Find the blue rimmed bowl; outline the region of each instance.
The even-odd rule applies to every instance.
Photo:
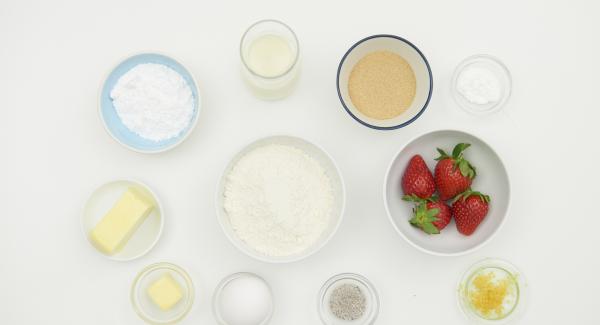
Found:
[[[433,79],[430,66],[426,58],[420,50],[413,44],[407,40],[398,36],[385,34],[380,34],[367,37],[355,43],[345,54],[342,58],[338,67],[336,83],[338,95],[342,105],[349,115],[358,122],[370,128],[381,130],[391,130],[404,127],[415,121],[426,109],[431,99],[433,87]],[[348,81],[353,68],[364,56],[370,53],[383,50],[392,52],[401,56],[408,62],[414,72],[416,80],[416,92],[415,97],[410,107],[403,113],[393,118],[389,119],[380,120],[369,117],[359,111],[354,105],[351,100],[348,89]]]
[[[137,152],[146,153],[157,153],[166,151],[175,147],[184,141],[191,133],[197,123],[199,113],[201,106],[200,95],[195,81],[191,73],[180,63],[174,59],[165,55],[154,53],[145,53],[132,56],[126,59],[113,68],[105,80],[100,92],[99,105],[99,114],[105,128],[110,135],[119,143],[127,148]],[[128,129],[122,122],[117,113],[109,94],[121,76],[138,64],[152,63],[165,65],[180,74],[189,85],[194,98],[194,110],[192,119],[186,129],[181,132],[178,136],[162,141],[153,141],[142,137]]]

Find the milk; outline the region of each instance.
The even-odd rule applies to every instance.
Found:
[[[258,38],[251,43],[248,54],[248,67],[255,73],[263,77],[271,78],[279,76],[285,73],[291,66],[294,62],[295,57],[287,41],[281,37],[274,35],[265,35]]]
[[[256,23],[249,28],[242,38],[241,47],[241,56],[243,64],[243,71],[244,79],[257,97],[270,100],[284,98],[292,92],[299,73],[299,50],[298,41],[292,30],[286,25],[280,22],[272,20],[264,20]]]

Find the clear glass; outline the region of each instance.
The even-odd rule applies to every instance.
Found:
[[[351,273],[343,273],[334,276],[328,280],[325,283],[320,290],[318,300],[318,311],[323,324],[328,325],[369,325],[374,323],[378,315],[379,309],[379,298],[377,292],[372,284],[364,277],[360,275]],[[358,286],[365,296],[367,305],[365,312],[361,318],[350,321],[340,319],[333,314],[330,309],[329,302],[332,291],[339,286],[344,284],[350,284]]]
[[[257,279],[264,283],[271,293],[271,297],[273,296],[271,288],[267,282],[261,277],[255,274],[247,272],[240,272],[229,275],[220,282],[215,290],[213,297],[212,304],[213,310],[213,314],[218,324],[224,325],[228,325],[223,318],[219,306],[220,301],[223,289],[228,285],[231,281],[241,277],[252,277]],[[274,308],[272,303],[269,313],[261,323],[256,325],[265,325],[269,323],[271,318],[273,314]]]
[[[457,290],[457,298],[459,307],[468,320],[476,324],[506,324],[514,322],[524,312],[527,300],[528,287],[524,275],[513,265],[507,261],[496,259],[484,259],[474,264],[464,273],[459,282]],[[506,311],[500,316],[494,314],[487,318],[472,306],[469,297],[469,291],[472,285],[472,282],[475,276],[484,272],[494,272],[494,274],[504,277],[510,280],[511,286],[515,286],[515,290],[509,303],[505,300]]]
[[[455,70],[452,78],[451,91],[453,97],[458,106],[467,112],[476,115],[487,115],[498,111],[502,109],[510,98],[512,85],[512,80],[511,75],[507,67],[497,58],[490,55],[482,54],[471,56],[465,59],[459,64]],[[484,104],[479,104],[473,103],[466,99],[458,90],[458,79],[462,72],[471,67],[482,68],[491,72],[498,80],[501,89],[500,100]]]
[[[190,310],[194,301],[194,287],[191,279],[187,272],[180,267],[170,263],[162,262],[147,266],[136,277],[131,288],[131,302],[136,313],[145,321],[150,324],[175,324],[184,318]],[[147,293],[147,288],[155,281],[166,273],[170,274],[173,278],[181,287],[183,291],[183,297],[177,304],[170,309],[165,311],[161,310],[150,298]]]
[[[296,35],[291,28],[282,22],[275,20],[261,20],[250,26],[243,35],[240,44],[240,53],[242,64],[242,72],[244,79],[257,97],[268,100],[274,100],[283,98],[291,94],[298,78],[299,74],[299,43]],[[280,71],[273,71],[277,73],[269,73],[259,65],[256,62],[253,57],[254,46],[259,43],[264,45],[261,49],[263,54],[269,50],[273,53],[267,53],[268,58],[263,56],[262,58],[267,61],[271,60],[280,59],[283,54],[287,63]],[[266,38],[274,39],[278,42],[268,44],[262,41]],[[285,51],[278,58],[275,52],[279,50]],[[284,49],[277,45],[287,45]]]

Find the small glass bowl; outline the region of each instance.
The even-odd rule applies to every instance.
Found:
[[[220,282],[215,290],[213,297],[212,303],[213,307],[213,314],[218,324],[224,325],[228,325],[221,314],[220,310],[219,305],[224,288],[232,281],[238,278],[243,277],[252,277],[257,279],[265,284],[269,291],[272,297],[273,296],[271,288],[267,282],[261,277],[253,273],[247,272],[239,272],[230,275],[226,277]],[[272,317],[274,310],[274,306],[272,302],[268,314],[259,325],[265,325],[269,323]]]
[[[191,279],[187,272],[180,267],[170,263],[162,262],[147,266],[136,277],[131,288],[131,302],[136,313],[145,321],[150,324],[175,324],[184,318],[190,310],[194,301],[194,287]],[[148,287],[166,273],[170,274],[173,278],[181,287],[183,291],[183,297],[174,307],[166,311],[161,310],[151,299],[147,293]]]
[[[374,323],[379,313],[379,298],[377,292],[371,282],[361,275],[349,273],[343,273],[334,276],[327,280],[320,290],[318,298],[318,311],[323,324],[328,325],[369,325]],[[344,320],[337,317],[331,312],[329,305],[331,293],[334,289],[343,284],[350,284],[358,286],[366,298],[366,310],[362,317],[355,320],[349,321]]]
[[[476,115],[487,115],[498,111],[504,107],[511,95],[512,82],[511,75],[507,67],[497,58],[486,54],[480,54],[471,56],[465,59],[459,64],[455,70],[452,78],[451,91],[453,97],[458,106],[469,113]],[[490,71],[498,80],[501,90],[500,100],[484,104],[478,104],[468,101],[458,90],[458,78],[465,69],[474,67],[485,69]]]
[[[460,309],[468,320],[476,324],[507,324],[516,320],[524,311],[526,306],[528,289],[526,280],[522,273],[520,273],[516,267],[507,261],[496,259],[484,259],[474,264],[464,273],[459,282],[457,290],[457,300]],[[474,308],[469,300],[468,293],[470,287],[475,276],[484,271],[488,271],[493,272],[497,275],[503,276],[511,280],[511,285],[514,285],[516,290],[514,303],[510,304],[510,310],[499,317],[492,317],[486,318],[482,315]]]

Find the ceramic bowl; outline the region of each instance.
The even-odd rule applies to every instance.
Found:
[[[424,134],[412,140],[397,153],[389,165],[384,182],[384,202],[388,216],[393,226],[408,243],[420,250],[434,255],[451,256],[466,254],[479,248],[491,240],[505,222],[510,200],[510,189],[509,178],[505,167],[500,158],[490,146],[478,137],[461,131],[449,130],[442,130]],[[422,156],[433,173],[437,155],[436,148],[441,148],[450,153],[456,144],[463,142],[472,144],[464,153],[465,157],[477,168],[477,175],[472,184],[473,189],[489,195],[491,199],[488,215],[471,236],[464,236],[458,232],[453,221],[437,235],[429,235],[417,228],[410,225],[409,220],[412,215],[413,204],[402,200],[403,192],[401,186],[401,179],[410,158],[417,154]]]
[[[197,123],[199,112],[201,108],[200,94],[195,81],[191,73],[180,63],[174,59],[165,55],[154,53],[144,53],[129,57],[120,63],[110,72],[105,80],[100,92],[99,105],[99,115],[106,130],[114,140],[127,148],[140,153],[157,153],[166,151],[172,149],[183,142],[191,133]],[[194,111],[192,119],[186,129],[181,132],[178,136],[162,141],[155,141],[146,139],[131,131],[123,124],[116,111],[111,98],[110,93],[121,76],[137,65],[146,63],[152,63],[165,65],[180,74],[188,84],[192,92],[194,99]]]
[[[388,130],[401,128],[406,126],[415,121],[426,109],[431,99],[433,87],[433,79],[431,69],[427,60],[421,51],[413,44],[407,40],[398,36],[392,35],[374,35],[365,38],[354,44],[345,54],[342,58],[338,68],[336,82],[338,95],[342,105],[351,117],[360,123],[368,127],[381,130]],[[409,63],[415,74],[417,87],[415,97],[410,107],[405,112],[394,118],[382,120],[373,119],[363,114],[354,106],[349,95],[348,88],[348,82],[350,74],[353,68],[359,60],[369,53],[383,50],[390,51],[401,56]]]
[[[85,204],[81,217],[81,225],[84,236],[95,250],[99,253],[108,258],[117,261],[128,261],[141,257],[150,251],[156,244],[161,236],[164,225],[164,215],[162,206],[157,195],[145,184],[136,180],[126,179],[119,179],[102,185],[93,192]],[[90,233],[95,226],[113,206],[119,199],[124,192],[131,186],[143,192],[154,201],[155,208],[153,210],[139,227],[121,250],[112,255],[106,254],[95,247],[90,238]]]
[[[226,167],[219,182],[216,194],[216,204],[218,220],[228,239],[232,242],[234,246],[247,255],[261,261],[273,263],[285,263],[297,261],[305,258],[319,251],[334,235],[342,221],[345,203],[345,192],[344,183],[340,172],[333,159],[320,147],[303,139],[297,137],[280,135],[282,136],[271,136],[252,142],[237,153]],[[242,240],[238,238],[230,223],[228,215],[224,208],[224,193],[227,176],[231,170],[244,155],[256,148],[271,144],[277,144],[293,146],[302,150],[318,161],[324,169],[331,182],[333,188],[334,206],[328,227],[323,233],[318,241],[309,248],[298,254],[278,257],[272,256],[268,256],[257,251]]]

